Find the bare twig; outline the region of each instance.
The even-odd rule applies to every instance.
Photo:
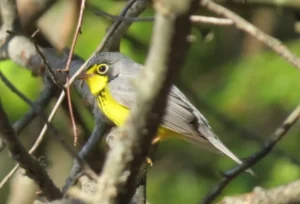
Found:
[[[101,16],[109,20],[117,21],[121,21],[134,22],[153,22],[155,20],[153,16],[145,17],[127,17],[115,15],[113,15],[102,10],[96,6],[91,3],[87,3],[87,9],[91,10],[92,11],[94,15]]]
[[[247,33],[266,45],[295,67],[300,70],[300,59],[294,54],[284,45],[278,40],[267,34],[262,31],[233,12],[222,6],[217,4],[210,0],[202,0],[200,4],[204,7],[213,12],[220,15],[232,20],[234,25],[239,29]]]
[[[72,57],[76,44],[81,28],[83,17],[83,15],[85,7],[86,0],[81,0],[81,4],[80,11],[79,15],[76,29],[73,39],[69,55],[65,69],[61,70],[61,71],[69,73]]]
[[[281,1],[271,0],[216,0],[217,3],[225,3],[231,5],[231,4],[235,5],[235,4],[240,6],[243,5],[247,6],[247,7],[256,5],[259,6],[272,6],[278,8],[288,8],[299,9],[300,7],[300,1],[292,0],[285,0]]]
[[[289,129],[296,123],[300,116],[300,105],[297,106],[297,107],[287,118],[281,125],[279,128],[277,128],[270,138],[271,139],[267,140],[263,148],[257,152],[253,154],[239,166],[224,173],[224,177],[215,187],[201,202],[202,203],[211,203],[222,191],[232,180],[247,169],[254,165],[270,153],[275,145],[284,137]]]
[[[36,32],[34,32],[31,38],[32,41],[37,52],[41,59],[44,66],[48,72],[54,84],[55,84],[62,89],[63,89],[63,88],[59,82],[59,80],[56,75],[56,74],[50,65],[45,56],[42,52],[39,47],[36,43],[34,39],[34,36],[39,32],[39,28]]]
[[[76,44],[80,31],[82,23],[83,17],[83,13],[85,8],[85,4],[86,0],[81,0],[81,4],[80,11],[78,19],[78,21],[75,33],[73,39],[70,52],[69,55],[65,69],[61,71],[68,73],[67,74],[69,75],[69,73],[72,57]],[[66,91],[69,109],[71,121],[73,129],[74,141],[74,146],[78,145],[77,144],[78,138],[78,132],[74,116],[73,111],[71,97],[69,80],[69,76],[67,76],[66,83]]]
[[[85,121],[83,116],[81,114],[82,107],[76,107],[76,104],[74,98],[71,98],[73,110],[75,121],[81,126],[83,134],[82,132],[82,134],[87,136],[89,135],[91,131],[90,131],[86,121]],[[64,100],[62,104],[62,107],[64,111],[67,115],[69,114],[69,110],[68,101],[66,100]],[[70,118],[70,115],[69,116]]]
[[[106,12],[100,9],[96,6],[90,3],[88,3],[87,6],[87,8],[91,10],[95,15],[101,16],[110,20],[118,21],[133,22],[152,22],[155,20],[153,16],[145,17],[126,17],[113,15]],[[189,18],[192,22],[193,23],[198,23],[215,25],[226,26],[231,25],[233,24],[232,20],[224,18],[220,18],[204,16],[197,15],[193,15]]]
[[[219,202],[221,204],[259,204],[261,203],[266,204],[293,204],[300,203],[300,197],[299,199],[300,189],[300,179],[295,181],[288,184],[269,189],[264,189],[260,187],[255,187],[253,191],[249,193],[243,194],[242,195],[226,197]]]
[[[0,189],[4,188],[3,187],[9,180],[16,172],[19,168],[21,166],[18,164],[16,164],[10,172],[4,177],[0,183]]]
[[[49,201],[61,198],[63,196],[59,190],[54,184],[43,167],[39,164],[37,160],[33,159],[27,152],[23,145],[19,141],[16,136],[13,129],[8,120],[7,116],[3,110],[1,103],[0,104],[0,132],[1,136],[5,142],[12,156],[20,165],[20,166],[26,170],[27,175],[35,181]]]
[[[188,46],[186,38],[190,32],[191,24],[189,20],[189,16],[192,12],[192,10],[197,8],[196,1],[167,0],[169,1],[156,1],[156,20],[154,27],[152,43],[142,76],[144,77],[138,79],[144,81],[136,84],[144,84],[137,88],[136,102],[131,110],[129,118],[124,126],[121,130],[120,137],[115,141],[114,146],[109,152],[98,183],[97,193],[95,197],[94,203],[101,203],[105,204],[112,203],[126,203],[130,201],[136,189],[136,181],[139,170],[147,155],[149,147],[158,127],[166,105],[167,94],[174,78],[183,63]]]
[[[233,25],[233,23],[231,19],[223,18],[209,17],[205,16],[194,15],[190,16],[190,21],[191,19],[192,23],[210,24],[213,25],[224,26]]]

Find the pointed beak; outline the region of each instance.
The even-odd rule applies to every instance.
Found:
[[[85,80],[92,76],[92,74],[89,74],[83,73],[76,77],[77,80]]]

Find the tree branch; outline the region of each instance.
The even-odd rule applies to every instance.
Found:
[[[233,12],[222,6],[215,3],[210,0],[203,0],[202,2],[201,0],[201,5],[211,11],[219,15],[221,15],[227,18],[232,20],[234,25],[239,29],[254,37],[254,38],[258,40],[270,48],[291,64],[296,68],[300,70],[300,59],[294,54],[283,44],[278,40],[267,34],[262,31]]]
[[[298,8],[299,10],[300,6],[300,1],[292,0],[284,0],[280,1],[276,0],[239,0],[216,0],[217,3],[227,3],[232,4],[243,5],[248,6],[252,4],[254,5],[263,6],[267,5],[268,6],[283,7]]]
[[[256,152],[253,154],[239,166],[224,173],[224,177],[215,187],[201,202],[202,203],[211,203],[222,191],[231,181],[246,170],[253,166],[270,153],[274,147],[286,134],[289,129],[296,123],[300,116],[300,105],[298,105],[294,110],[281,125],[281,126],[276,129],[269,139],[265,143],[264,147],[260,150]]]
[[[222,201],[218,202],[221,204],[259,204],[263,203],[264,204],[293,204],[300,203],[300,180],[298,180],[288,184],[269,189],[264,189],[260,187],[256,187],[253,191],[249,193],[236,196],[225,197]]]
[[[128,203],[132,197],[136,188],[136,178],[148,152],[151,142],[155,135],[165,108],[167,96],[173,80],[183,63],[188,48],[188,44],[186,39],[190,32],[191,28],[189,17],[193,9],[197,8],[197,1],[166,0],[168,1],[156,1],[156,21],[154,27],[152,43],[148,57],[142,74],[143,78],[139,78],[136,84],[143,84],[137,88],[136,102],[131,110],[129,118],[126,124],[121,130],[120,136],[115,142],[114,146],[109,152],[101,175],[98,181],[97,193],[95,197],[94,203],[101,203],[105,204],[112,203]]]
[[[33,159],[28,153],[24,147],[17,138],[12,127],[9,122],[7,116],[3,110],[2,104],[0,102],[0,135],[5,142],[12,156],[20,165],[20,166],[26,170],[27,175],[35,181],[49,201],[61,198],[63,196],[59,190],[54,184],[43,167],[39,164],[37,160]]]
[[[121,21],[134,22],[152,22],[156,19],[152,16],[146,17],[125,17],[113,15],[102,10],[98,8],[94,5],[90,3],[87,4],[87,9],[90,9],[95,15],[100,16],[109,20]],[[231,20],[229,19],[212,17],[195,15],[192,15],[190,18],[191,22],[199,24],[199,23],[215,25],[224,26],[232,25],[233,24]]]

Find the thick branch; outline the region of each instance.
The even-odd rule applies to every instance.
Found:
[[[39,162],[31,157],[28,153],[24,147],[17,138],[12,127],[9,122],[7,116],[3,110],[1,103],[0,104],[0,133],[2,138],[5,142],[12,156],[20,165],[20,166],[26,170],[27,175],[35,181],[49,201],[61,198],[63,196],[59,190],[54,184],[43,167],[39,163]]]
[[[184,60],[188,46],[186,38],[190,32],[191,28],[189,17],[193,9],[197,8],[195,1],[168,0],[166,1],[156,1],[156,7],[157,11],[151,48],[142,74],[143,78],[139,78],[136,84],[138,84],[136,102],[131,111],[130,116],[126,124],[121,130],[119,140],[116,140],[114,146],[109,152],[101,175],[98,182],[98,188],[94,203],[100,203],[104,204],[113,203],[128,203],[132,197],[136,187],[136,178],[148,152],[151,142],[154,137],[164,111],[166,104],[166,98],[174,77],[184,62]]]
[[[267,6],[284,7],[296,8],[300,9],[300,1],[294,0],[284,0],[280,1],[276,0],[216,0],[216,2],[221,3],[225,3],[243,5],[248,6],[253,4],[254,5],[262,6],[267,5]]]
[[[235,13],[222,6],[217,4],[210,0],[203,0],[202,2],[201,0],[201,5],[211,11],[219,15],[221,15],[227,18],[232,20],[234,25],[239,29],[247,33],[270,48],[291,64],[296,68],[300,70],[300,58],[289,50],[285,45],[275,38],[265,33]]]
[[[223,204],[262,204],[260,203],[267,204],[293,204],[300,203],[300,180],[298,180],[291,183],[270,189],[265,189],[258,187],[255,188],[253,192],[236,196],[229,197],[225,197],[221,202],[218,203]]]
[[[222,191],[230,182],[247,169],[253,166],[260,161],[269,154],[278,142],[285,136],[288,131],[298,120],[300,116],[300,105],[298,105],[294,110],[287,118],[274,132],[271,136],[265,143],[265,144],[262,149],[261,149],[253,154],[239,166],[224,173],[224,177],[214,188],[202,201],[201,203],[211,203]]]

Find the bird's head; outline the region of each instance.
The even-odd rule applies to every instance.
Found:
[[[97,54],[88,62],[86,70],[83,74],[79,75],[78,78],[79,79],[85,80],[90,90],[93,95],[97,95],[100,92],[107,86],[109,82],[117,77],[119,72],[119,64],[118,62],[124,57],[121,53],[113,52],[105,52]]]

